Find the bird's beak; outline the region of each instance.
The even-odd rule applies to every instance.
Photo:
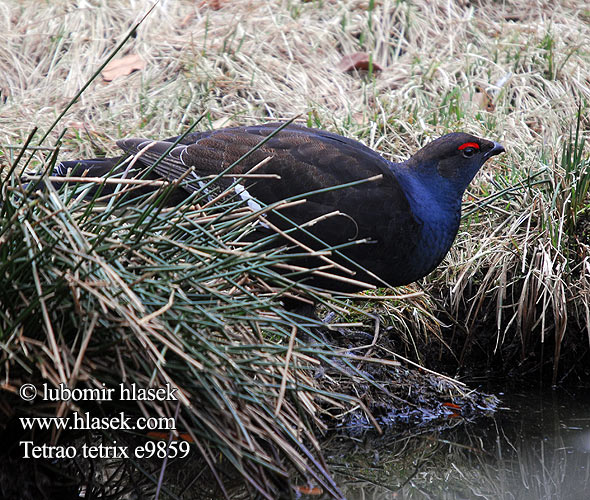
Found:
[[[493,148],[483,155],[486,160],[495,155],[497,155],[505,152],[505,148],[500,144],[495,142],[493,142]]]

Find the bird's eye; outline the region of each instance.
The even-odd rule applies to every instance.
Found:
[[[475,154],[476,150],[475,148],[471,147],[467,147],[461,150],[464,157],[469,158],[473,156]]]
[[[465,158],[469,158],[473,156],[477,150],[481,149],[480,148],[479,144],[475,142],[465,142],[458,147],[458,150],[462,152],[462,153]]]

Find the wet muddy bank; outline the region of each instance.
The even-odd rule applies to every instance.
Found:
[[[497,394],[501,399],[501,407],[494,414],[472,419],[458,419],[448,425],[426,428],[416,426],[402,430],[389,429],[383,436],[371,431],[354,437],[333,435],[324,445],[327,460],[346,499],[374,500],[392,498],[430,498],[455,500],[469,498],[538,500],[551,499],[584,500],[590,490],[590,394],[586,388],[575,392],[563,390],[537,390],[533,388],[502,388],[497,385],[479,388]]]

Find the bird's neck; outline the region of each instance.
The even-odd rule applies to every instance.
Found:
[[[425,223],[449,224],[454,225],[456,217],[460,216],[462,198],[464,189],[451,180],[438,175],[434,168],[427,166],[423,167],[411,166],[402,163],[392,165],[393,172],[404,190],[413,213]]]
[[[422,256],[420,260],[424,268],[420,271],[431,270],[439,264],[449,250],[458,231],[460,221],[463,190],[458,189],[451,181],[438,175],[433,175],[433,169],[411,166],[401,165],[393,165],[392,170],[403,188],[413,215],[422,226],[421,237],[416,251]]]

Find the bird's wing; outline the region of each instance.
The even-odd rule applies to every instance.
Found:
[[[177,137],[161,141],[152,141],[141,139],[129,139],[118,141],[118,145],[127,153],[137,154],[146,148],[137,161],[149,167],[160,161],[153,169],[158,175],[173,180],[185,175],[188,169],[193,169],[196,178],[221,174],[245,175],[266,158],[267,162],[253,174],[270,174],[281,177],[257,182],[255,175],[243,185],[249,189],[254,185],[252,195],[267,203],[316,190],[361,180],[378,175],[390,175],[386,161],[375,152],[359,143],[330,133],[294,125],[289,125],[272,138],[267,138],[281,124],[270,124],[257,126],[229,128],[186,135],[178,145],[170,149]],[[265,143],[229,171],[229,167],[266,139]],[[169,150],[168,155],[162,157]]]
[[[149,141],[141,139],[127,139],[116,143],[127,153],[136,154],[143,150],[138,161],[147,166],[152,166],[159,160],[154,169],[157,174],[171,180],[180,178],[190,168],[195,182],[184,189],[199,189],[198,179],[223,173],[240,176],[246,175],[263,160],[267,162],[255,170],[255,174],[273,174],[274,178],[242,178],[241,182],[248,195],[266,204],[312,192],[317,193],[306,197],[306,203],[288,208],[281,213],[299,225],[337,211],[343,214],[315,223],[313,233],[319,235],[330,245],[341,244],[353,239],[368,239],[375,242],[375,246],[352,248],[347,252],[354,258],[362,259],[364,251],[373,253],[375,261],[392,262],[392,255],[413,251],[420,234],[420,223],[413,217],[407,198],[385,159],[372,150],[357,142],[331,133],[290,124],[272,137],[268,138],[281,124],[270,124],[247,127],[229,128],[187,135],[161,159],[163,154],[170,149],[177,138],[171,138],[165,141]],[[340,189],[328,190],[336,186],[376,177],[380,178]],[[265,143],[228,171],[230,166],[266,139]],[[229,184],[234,180],[230,177],[220,184]]]

